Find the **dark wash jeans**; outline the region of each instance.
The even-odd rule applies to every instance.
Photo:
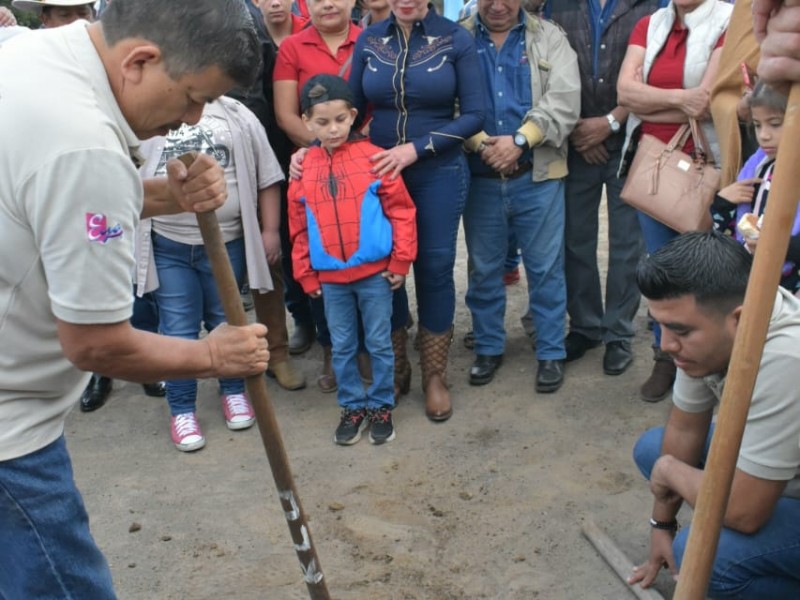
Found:
[[[448,331],[454,320],[455,308],[455,289],[453,273],[456,255],[456,245],[460,219],[465,206],[469,185],[469,173],[464,153],[459,149],[441,156],[422,160],[405,169],[401,174],[417,209],[417,221],[418,251],[414,269],[419,324],[432,333],[439,334]]]

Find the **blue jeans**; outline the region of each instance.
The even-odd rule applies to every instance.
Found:
[[[519,252],[519,246],[513,230],[509,232],[507,255],[504,264],[504,272],[507,273],[512,272],[517,269],[521,261],[521,256]]]
[[[394,407],[394,357],[391,339],[392,291],[387,280],[379,273],[348,284],[322,283],[322,290],[325,301],[325,308],[332,341],[332,363],[338,386],[338,402],[341,407],[351,409],[367,408]],[[370,357],[373,381],[366,392],[359,375],[356,360],[358,348],[358,329],[356,325],[358,311],[362,316],[365,346]]]
[[[154,292],[159,306],[162,335],[193,340],[198,339],[202,323],[209,332],[225,321],[224,311],[205,248],[201,245],[187,245],[156,234],[153,238],[153,251],[159,279],[159,288]],[[172,415],[194,412],[196,408],[197,384],[196,378],[166,381],[167,400]],[[225,244],[238,287],[243,284],[245,268],[244,239],[239,238]],[[244,392],[244,379],[219,379],[222,394],[240,394]]]
[[[471,312],[475,337],[475,353],[483,355],[498,355],[504,352],[505,341],[504,318],[507,295],[502,280],[504,263],[507,255],[509,230],[515,234],[528,280],[529,303],[537,333],[536,354],[539,360],[561,359],[565,358],[564,331],[566,312],[566,287],[564,271],[564,183],[561,179],[534,183],[527,174],[514,179],[472,178],[464,219],[464,224],[469,260],[468,287],[466,302]]]
[[[648,254],[652,254],[679,235],[679,233],[656,220],[641,212],[637,212],[646,248]],[[654,342],[653,346],[660,349],[661,337],[661,332],[660,325],[655,321],[653,327]]]
[[[800,599],[800,499],[782,497],[778,502],[769,521],[758,532],[750,535],[722,528],[708,591],[710,598],[737,598],[755,600]],[[633,454],[637,466],[648,480],[654,464],[660,455],[664,431],[664,427],[647,430],[637,441]],[[679,567],[686,547],[690,527],[684,527],[676,536],[673,546],[676,561]],[[714,430],[713,424],[707,439],[702,461],[706,458]]]
[[[455,310],[455,289],[453,273],[456,255],[456,245],[460,219],[465,205],[469,184],[468,169],[464,154],[460,150],[438,157],[419,161],[402,172],[402,176],[416,207],[418,250],[414,268],[419,325],[432,333],[440,334],[449,330],[453,323]]]
[[[62,437],[41,449],[28,455],[0,463],[0,598],[7,600],[50,600],[79,599],[108,600],[116,598],[108,565],[90,534],[88,517],[81,496],[74,483],[72,468],[65,441]]]

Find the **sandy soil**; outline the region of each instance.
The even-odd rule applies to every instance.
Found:
[[[471,321],[462,300],[466,284],[466,251],[461,246],[458,267],[458,304],[450,373],[455,411],[449,422],[437,425],[425,419],[416,363],[412,391],[395,410],[397,440],[383,447],[372,446],[366,438],[353,447],[337,447],[331,441],[339,414],[334,395],[321,394],[314,385],[300,392],[286,392],[269,380],[268,387],[332,599],[440,600],[621,599],[633,597],[579,532],[584,519],[593,519],[635,562],[646,556],[650,496],[630,457],[633,443],[642,430],[665,421],[669,402],[651,405],[639,401],[636,390],[651,368],[649,338],[641,309],[634,367],[619,378],[602,374],[602,348],[568,366],[565,384],[557,394],[537,395],[534,389],[536,362],[519,322],[527,297],[525,281],[508,288],[506,361],[493,384],[479,388],[466,383],[472,355],[461,343]],[[308,597],[258,432],[229,432],[224,425],[214,381],[203,381],[199,393],[199,416],[208,441],[206,448],[190,455],[176,451],[169,440],[167,402],[142,395],[140,386],[117,381],[108,405],[91,415],[74,411],[67,424],[67,438],[97,541],[108,557],[121,600],[192,599],[288,600]],[[322,358],[317,345],[297,362],[313,384]],[[664,573],[657,587],[666,596],[673,586]]]

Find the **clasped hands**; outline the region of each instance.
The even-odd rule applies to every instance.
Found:
[[[492,136],[485,139],[479,147],[478,153],[483,162],[488,166],[502,175],[507,176],[512,174],[519,168],[518,161],[523,152],[523,149],[514,144],[513,136],[509,135]]]

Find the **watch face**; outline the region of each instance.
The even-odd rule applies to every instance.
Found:
[[[515,145],[516,145],[523,148],[527,148],[528,146],[527,139],[523,134],[519,133],[517,133],[514,137],[514,141]]]

